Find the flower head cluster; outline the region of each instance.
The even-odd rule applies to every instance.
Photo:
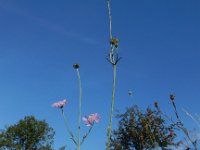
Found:
[[[93,113],[95,114],[92,114],[88,116],[83,117],[83,120],[86,126],[91,126],[95,123],[94,122],[98,123],[100,120],[100,118],[98,114],[97,113]]]
[[[56,108],[62,108],[67,104],[67,100],[65,99],[62,100],[54,103],[51,105]]]

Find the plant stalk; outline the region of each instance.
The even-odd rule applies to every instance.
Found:
[[[112,95],[112,100],[111,105],[110,118],[108,130],[107,134],[108,138],[107,143],[106,150],[110,150],[111,136],[112,125],[112,121],[114,109],[115,96],[116,82],[116,65],[113,65],[113,80]]]
[[[78,120],[78,139],[77,150],[80,150],[81,143],[80,136],[80,129],[81,131],[80,126],[81,122],[82,108],[82,84],[80,76],[79,70],[77,67],[76,71],[77,69],[77,73],[79,84],[79,105]]]
[[[81,141],[81,145],[82,145],[87,137],[90,133],[93,127],[93,124],[88,131],[83,137]]]
[[[112,32],[112,18],[111,13],[110,0],[107,0],[108,13],[109,17],[109,24],[110,38],[110,52],[109,56],[110,56],[109,60],[113,67],[113,78],[112,91],[112,95],[111,108],[110,113],[109,124],[107,132],[107,137],[108,137],[106,146],[106,150],[110,150],[111,140],[112,123],[114,109],[115,97],[116,81],[116,70],[118,59],[118,47],[117,45],[117,49],[115,44],[114,46],[112,42],[111,44],[112,39],[113,41]],[[115,56],[114,53],[114,49],[116,48],[116,54]],[[116,56],[116,59],[115,57]]]
[[[67,120],[65,116],[63,108],[62,109],[62,116],[64,120],[64,121],[67,131],[71,137],[72,140],[77,147],[77,143],[75,139],[74,140],[74,135],[73,134],[70,130],[68,125]]]

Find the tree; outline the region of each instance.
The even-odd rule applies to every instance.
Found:
[[[55,133],[53,129],[43,120],[42,121],[38,120],[36,120],[36,118],[32,116],[27,116],[22,120],[21,120],[16,124],[8,126],[8,127],[0,132],[0,149],[3,150],[8,150],[6,149],[13,150],[50,150],[52,149],[53,139]]]
[[[146,112],[143,113],[137,106],[133,106],[133,107],[127,109],[125,113],[116,115],[118,119],[119,117],[119,124],[118,129],[113,131],[112,134],[112,140],[111,149],[116,150],[137,150],[150,149],[161,148],[164,150],[170,149],[169,146],[176,145],[174,141],[176,135],[174,131],[175,125],[166,123],[164,118],[161,112],[158,108],[154,110],[147,107]],[[157,102],[156,105],[154,106],[157,106]]]

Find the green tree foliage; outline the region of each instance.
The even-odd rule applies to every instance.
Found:
[[[21,120],[16,124],[6,127],[6,129],[1,131],[0,134],[0,149],[3,150],[48,150],[52,150],[53,138],[55,133],[53,129],[43,120],[43,121],[38,120],[34,117],[32,116],[28,116]]]
[[[126,112],[122,114],[118,114],[117,116],[119,119],[119,124],[118,129],[113,131],[112,134],[112,139],[111,149],[116,150],[135,150],[152,149],[161,148],[164,150],[170,149],[169,147],[173,145],[175,145],[174,140],[176,136],[174,132],[174,128],[175,126],[166,122],[165,119],[159,109],[154,110],[150,108],[147,108],[145,112],[143,112],[136,106],[134,106],[130,108],[127,108]]]

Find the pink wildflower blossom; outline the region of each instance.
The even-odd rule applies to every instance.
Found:
[[[62,108],[67,104],[67,100],[65,99],[62,100],[57,102],[56,102],[52,104],[52,107],[58,108]]]
[[[82,118],[86,126],[91,126],[95,123],[94,122],[98,123],[100,120],[100,118],[98,114],[97,113],[93,113],[95,114],[92,114],[88,116],[86,116]]]

